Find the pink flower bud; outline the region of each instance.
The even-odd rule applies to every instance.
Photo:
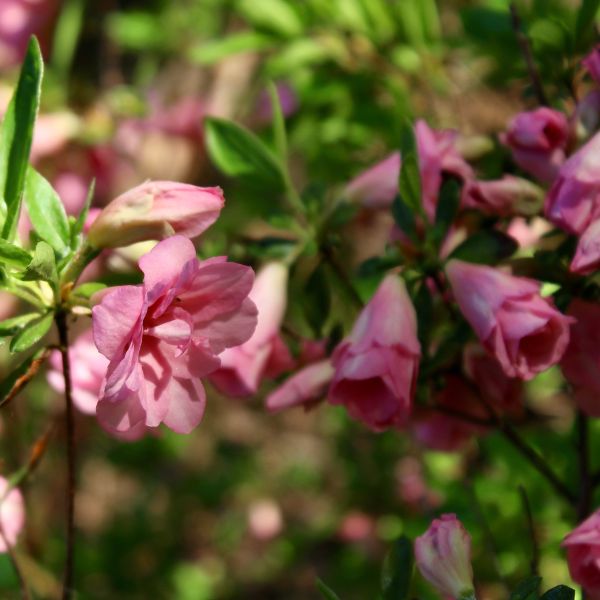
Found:
[[[471,563],[471,538],[454,514],[444,514],[438,519],[433,520],[428,530],[421,536],[416,538],[414,546],[416,564],[422,576],[442,594],[457,599],[473,593],[473,573]]]
[[[401,164],[400,152],[395,152],[386,158],[360,174],[348,184],[345,194],[350,201],[359,203],[368,208],[386,208],[391,205],[398,191],[398,181]]]
[[[600,268],[600,219],[595,219],[585,230],[579,239],[575,254],[570,266],[570,271],[583,275],[587,275],[592,273]]]
[[[191,238],[198,236],[216,221],[224,204],[224,197],[220,188],[202,188],[186,184],[164,181],[151,181],[142,184],[117,197],[104,208],[89,230],[88,241],[94,248],[111,248],[128,245],[145,240],[161,240],[174,234],[178,234]]]
[[[567,557],[569,569],[572,579],[584,588],[589,597],[597,599],[600,595],[600,510],[598,510],[566,536],[561,545],[567,549]]]
[[[20,533],[23,528],[25,520],[25,509],[22,494],[18,488],[14,488],[6,494],[9,484],[5,478],[0,476],[0,498],[2,498],[0,505],[0,522],[2,534],[0,537],[0,553],[6,552],[8,547],[14,546]]]
[[[502,179],[491,181],[472,181],[467,184],[463,195],[465,207],[478,209],[485,213],[500,216],[509,216],[518,214],[525,215],[537,214],[543,202],[543,191],[537,186],[527,180],[509,175],[505,175]]]
[[[582,63],[589,73],[594,80],[598,83],[600,83],[600,45],[594,48],[582,61]]]

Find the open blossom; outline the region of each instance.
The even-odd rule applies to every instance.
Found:
[[[217,187],[203,188],[187,184],[165,181],[150,181],[137,186],[114,199],[104,208],[92,225],[88,234],[88,241],[95,248],[113,248],[147,240],[160,240],[176,233],[191,238],[198,236],[216,221],[224,204],[224,197],[221,189]]]
[[[351,416],[377,431],[391,427],[404,425],[410,415],[420,359],[420,347],[416,333],[416,314],[402,281],[397,275],[391,274],[385,277],[374,295],[359,316],[350,335],[338,345],[332,357],[332,363],[335,370],[328,397],[329,403],[345,406]]]
[[[0,553],[7,551],[7,547],[11,547],[15,545],[18,537],[25,523],[25,509],[22,494],[18,488],[14,488],[6,493],[9,486],[8,482],[5,478],[0,476],[0,498],[2,498],[0,505],[0,522],[2,533],[0,537]]]
[[[567,558],[569,569],[572,579],[584,588],[589,597],[597,599],[600,595],[600,510],[597,510],[563,539],[562,546],[567,549]]]
[[[520,113],[510,122],[506,133],[500,135],[502,143],[509,147],[512,153],[514,160],[519,167],[542,182],[550,182],[556,177],[559,168],[565,159],[565,151],[569,134],[569,128],[567,119],[563,113],[546,107],[542,107],[534,110]]]
[[[583,146],[567,160],[560,170],[558,177],[551,188],[546,198],[545,207],[545,214],[551,222],[569,232],[581,235],[590,224],[600,213],[600,133],[597,133]]]
[[[570,342],[560,364],[563,373],[573,388],[573,397],[579,408],[589,415],[595,417],[600,417],[600,305],[594,302],[589,302],[579,299],[574,299],[568,307],[567,314],[577,319],[571,329]]]
[[[509,175],[505,175],[501,180],[482,181],[474,180],[467,183],[463,195],[465,207],[477,209],[485,213],[499,216],[526,215],[536,214],[539,210],[543,201],[543,191],[537,186],[527,180]]]
[[[446,272],[457,302],[463,314],[475,331],[486,350],[498,360],[506,375],[528,380],[561,360],[569,341],[569,327],[573,320],[559,312],[549,299],[540,297],[540,283],[529,279],[512,276],[492,267],[472,264],[452,259],[447,265]]]
[[[93,310],[94,339],[99,351],[109,359],[103,393],[97,406],[97,416],[104,428],[118,432],[126,432],[142,423],[149,427],[157,427],[161,422],[178,433],[189,433],[202,419],[205,403],[205,392],[200,378],[207,376],[220,366],[218,355],[227,348],[244,343],[252,334],[256,325],[256,307],[248,297],[254,278],[251,268],[235,263],[229,263],[224,256],[198,261],[193,243],[183,236],[173,236],[159,243],[138,261],[145,278],[142,285],[111,288]]]
[[[258,308],[258,319],[256,328],[251,338],[242,345],[227,349],[220,355],[221,367],[210,376],[211,381],[222,393],[235,397],[248,396],[256,392],[263,377],[275,377],[294,367],[294,361],[280,334],[280,327],[286,310],[287,294],[288,267],[280,263],[273,262],[262,268],[257,275],[249,297]]]
[[[471,539],[468,533],[454,514],[444,514],[438,519],[434,519],[426,532],[415,539],[414,546],[415,559],[417,567],[423,577],[437,589],[440,593],[453,599],[458,599],[473,591],[473,573],[471,563]]]

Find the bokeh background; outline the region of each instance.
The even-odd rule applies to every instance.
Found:
[[[54,183],[71,215],[80,211],[91,179],[96,178],[96,207],[145,179],[167,179],[224,187],[227,205],[218,224],[199,242],[200,255],[228,254],[233,260],[256,265],[279,250],[268,242],[271,233],[285,231],[288,215],[276,196],[252,183],[225,179],[211,163],[205,150],[202,119],[207,115],[234,119],[273,143],[268,81],[276,83],[287,124],[294,180],[304,193],[332,194],[363,169],[398,147],[401,127],[407,117],[424,117],[432,126],[457,128],[473,146],[491,144],[513,114],[531,105],[532,94],[505,0],[0,0],[0,111],[6,106],[30,32],[40,36],[47,62],[42,109],[34,146],[34,163]],[[518,485],[525,485],[534,513],[543,554],[541,568],[547,586],[569,581],[559,540],[571,529],[573,517],[539,477],[499,435],[480,436],[459,453],[428,452],[401,432],[374,434],[350,420],[342,408],[329,406],[269,415],[262,404],[268,385],[256,397],[242,402],[223,397],[211,389],[206,418],[189,437],[167,431],[130,444],[110,438],[90,417],[78,415],[79,468],[77,574],[79,598],[210,600],[305,600],[319,597],[314,578],[321,577],[345,600],[376,599],[383,560],[394,539],[403,533],[414,538],[441,512],[456,512],[472,534],[476,577],[487,599],[508,597],[505,589],[528,574],[531,546]],[[18,554],[37,598],[58,598],[63,558],[64,446],[60,430],[53,437],[38,470],[25,487],[28,523]],[[567,59],[583,41],[573,39],[577,1],[534,0],[519,2],[519,10],[549,95],[561,93],[576,64]],[[61,409],[61,399],[48,389],[44,373],[1,414],[1,471],[11,473],[25,461],[30,447]],[[558,415],[547,428],[525,430],[528,439],[558,471],[575,476],[571,407],[561,394],[561,376],[552,370],[529,385],[529,403]],[[355,316],[338,294],[323,295],[317,281],[306,286],[292,279],[292,292],[312,314],[288,314],[289,331],[310,327],[314,335],[333,321],[346,328]],[[92,275],[108,283],[137,282],[134,251],[105,256]],[[347,229],[348,257],[360,289],[373,289],[368,270],[358,268],[370,252],[369,228]],[[10,598],[17,588],[8,558],[0,555],[0,596]],[[479,170],[492,174],[499,172],[508,155],[499,149],[489,153]],[[7,298],[1,299],[5,316],[19,309]],[[427,585],[417,583],[418,598],[433,598]],[[12,360],[4,350],[0,367],[7,372]],[[90,327],[84,317],[77,327]]]

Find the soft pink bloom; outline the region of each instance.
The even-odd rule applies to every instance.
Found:
[[[332,405],[344,405],[352,417],[363,422],[373,430],[380,431],[393,426],[401,426],[405,424],[411,412],[420,358],[420,345],[416,334],[417,328],[415,312],[403,282],[397,275],[392,274],[385,277],[375,294],[362,311],[350,335],[338,345],[332,357],[335,373],[327,398]]]
[[[520,113],[510,122],[506,133],[500,136],[501,142],[510,148],[515,162],[519,167],[539,180],[546,183],[551,181],[556,177],[559,168],[565,159],[565,151],[569,134],[568,120],[563,113],[546,107],[541,107],[534,110]]]
[[[573,320],[558,311],[550,299],[540,297],[540,283],[533,280],[512,276],[492,267],[452,260],[447,265],[446,272],[460,310],[473,328],[486,350],[498,360],[506,375],[528,380],[561,360],[569,341],[569,326]]]
[[[448,452],[459,450],[476,434],[484,432],[485,428],[467,421],[439,411],[432,410],[424,413],[414,424],[414,433],[417,440],[429,448],[441,451]],[[484,407],[468,384],[460,376],[450,375],[445,378],[444,386],[435,397],[435,405],[453,410],[473,418],[486,419],[486,412]]]
[[[35,123],[34,133],[31,150],[31,161],[36,163],[40,159],[47,156],[51,156],[57,153],[76,135],[79,130],[79,119],[71,112],[64,111],[54,113],[40,114]]]
[[[310,365],[303,368],[289,378],[280,386],[266,397],[266,407],[269,411],[274,412],[301,405],[310,406],[323,399],[334,374],[334,368],[328,359]]]
[[[89,188],[90,183],[84,176],[72,171],[62,171],[53,177],[52,184],[62,201],[68,215],[78,215],[85,203]]]
[[[444,514],[438,519],[434,519],[426,532],[415,539],[414,548],[416,565],[422,576],[442,594],[457,599],[473,591],[473,573],[471,563],[471,539],[468,533],[454,514]]]
[[[395,476],[397,483],[397,489],[398,495],[402,502],[414,511],[424,513],[440,505],[441,501],[440,495],[429,487],[424,475],[422,462],[413,456],[404,456],[398,463],[395,472]]]
[[[361,511],[350,511],[344,515],[341,522],[338,527],[337,534],[340,539],[347,543],[354,543],[366,541],[373,537],[376,532],[376,524],[373,517]]]
[[[142,423],[149,427],[157,427],[161,422],[178,433],[189,433],[202,419],[205,403],[205,394],[201,379],[220,367],[219,356],[226,348],[243,344],[252,334],[256,325],[256,307],[248,297],[253,281],[253,273],[250,268],[236,263],[228,263],[224,256],[198,261],[192,241],[178,235],[160,242],[138,262],[145,278],[142,285],[111,288],[93,310],[94,339],[98,349],[109,361],[103,394],[97,406],[97,416],[103,426],[111,431],[126,432]]]
[[[540,217],[535,217],[531,219],[526,219],[522,217],[515,217],[510,222],[506,232],[517,241],[521,249],[526,249],[534,247],[539,243],[543,235],[552,230],[552,225],[547,221]]]
[[[387,208],[391,205],[398,191],[398,181],[401,165],[401,157],[399,152],[395,152],[360,174],[349,183],[345,191],[345,196],[349,201],[359,203],[368,208],[376,209]]]
[[[600,45],[594,48],[582,61],[582,63],[589,73],[594,80],[598,83],[600,83]]]
[[[270,499],[264,499],[253,502],[248,509],[248,528],[253,537],[262,541],[268,541],[280,534],[283,528],[283,518],[281,509],[277,503]]]
[[[573,580],[584,588],[587,594],[594,598],[600,597],[600,510],[597,510],[565,537],[561,545],[567,549],[567,558],[570,574]]]
[[[141,184],[116,198],[104,208],[89,230],[88,240],[91,245],[97,248],[113,248],[151,239],[162,239],[175,233],[192,238],[198,236],[216,221],[224,204],[224,197],[220,187],[202,188],[187,184],[164,181],[154,181]]]
[[[560,170],[558,177],[551,188],[546,198],[545,207],[546,217],[554,224],[571,233],[581,234],[600,213],[600,133],[596,133],[591,139],[567,160]]]
[[[573,388],[575,401],[580,408],[589,415],[595,417],[600,417],[600,304],[579,299],[574,299],[568,307],[567,314],[577,320],[572,326],[569,344],[560,364],[564,375]]]
[[[297,96],[292,88],[284,82],[276,83],[277,94],[283,116],[288,117],[296,112],[299,104]],[[271,96],[266,89],[260,95],[255,109],[257,120],[261,123],[271,123],[273,117],[273,113],[271,101]]]
[[[584,275],[590,274],[597,270],[600,266],[600,218],[597,218],[587,227],[579,239],[575,254],[570,266],[570,271]]]
[[[18,488],[14,488],[6,493],[9,487],[9,483],[5,478],[0,476],[0,498],[2,499],[0,503],[0,523],[2,534],[0,537],[0,553],[6,552],[8,547],[12,547],[16,544],[18,536],[23,528],[25,521],[25,508],[22,494]]]
[[[287,295],[288,267],[281,263],[273,262],[268,264],[259,271],[249,296],[258,309],[258,319],[256,328],[251,338],[243,344],[226,350],[220,355],[221,367],[210,376],[210,380],[222,393],[234,397],[249,396],[256,393],[263,377],[273,378],[294,367],[294,361],[280,334],[280,329],[286,309]]]
[[[509,175],[505,175],[502,179],[489,181],[471,181],[466,184],[463,196],[465,207],[477,209],[485,213],[500,216],[509,216],[517,214],[529,215],[538,213],[543,201],[543,191],[537,186],[527,180]]]

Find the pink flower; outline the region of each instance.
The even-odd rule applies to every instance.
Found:
[[[471,264],[457,260],[452,260],[447,264],[446,272],[460,310],[471,325],[486,350],[498,360],[506,375],[528,380],[561,360],[569,341],[569,326],[573,319],[564,315],[557,310],[549,299],[540,297],[540,283],[529,279],[511,276],[491,267]]]
[[[600,83],[600,46],[596,46],[582,61],[582,63],[596,83]]]
[[[589,275],[600,268],[600,217],[591,222],[579,239],[575,254],[570,266],[570,271],[584,275]]]
[[[330,387],[328,399],[331,404],[345,406],[351,416],[377,432],[390,427],[404,425],[410,415],[420,359],[420,347],[416,333],[416,315],[403,282],[397,275],[392,274],[385,277],[375,294],[360,314],[349,337],[339,344],[332,357],[335,374]]]
[[[551,188],[546,198],[545,207],[545,214],[552,223],[571,233],[581,234],[598,215],[600,210],[600,133],[597,133],[583,146],[567,160],[560,170],[558,177]]]
[[[466,184],[463,195],[465,207],[477,209],[485,213],[500,216],[509,216],[517,214],[529,215],[538,213],[543,201],[543,193],[541,189],[527,180],[509,175],[505,175],[502,179],[490,181],[471,181]]]
[[[144,274],[144,285],[111,288],[93,310],[94,339],[99,351],[109,359],[103,393],[97,406],[97,416],[103,426],[110,431],[125,432],[143,423],[148,427],[157,427],[161,422],[178,433],[189,433],[202,419],[205,403],[205,393],[200,379],[216,370],[221,365],[218,355],[227,348],[244,343],[252,334],[256,325],[256,307],[248,297],[253,281],[253,273],[250,268],[236,263],[228,263],[223,256],[203,261],[197,260],[193,243],[183,236],[174,236],[157,244],[154,249],[140,259],[139,265]]]
[[[543,235],[552,230],[552,225],[547,221],[539,216],[528,220],[522,217],[515,217],[510,222],[506,232],[517,241],[521,249],[526,249],[534,247],[539,243]]]
[[[567,314],[577,320],[572,326],[569,344],[560,364],[564,375],[573,387],[575,401],[580,408],[589,415],[595,417],[600,417],[600,304],[574,299],[569,305]]]
[[[295,406],[304,405],[308,407],[323,399],[334,374],[334,370],[329,360],[323,360],[305,367],[290,377],[280,386],[266,397],[266,409],[272,412],[277,412]]]
[[[251,338],[243,344],[226,350],[220,355],[221,367],[210,376],[210,380],[222,393],[234,397],[243,397],[255,394],[264,376],[273,378],[294,367],[294,361],[279,332],[286,308],[287,294],[288,268],[281,263],[273,262],[262,268],[257,275],[249,297],[258,308],[258,319],[256,328]]]
[[[597,510],[563,539],[562,546],[567,548],[567,559],[570,573],[573,580],[582,586],[589,595],[594,598],[600,596],[600,510]]]
[[[160,240],[176,233],[190,238],[198,236],[216,221],[224,204],[224,197],[220,188],[202,188],[187,184],[164,181],[156,181],[143,183],[116,198],[104,208],[89,230],[88,237],[89,243],[96,248],[112,248],[152,239]]]
[[[0,553],[6,552],[8,547],[14,546],[25,522],[25,509],[22,494],[18,488],[14,488],[7,492],[9,488],[9,483],[5,478],[0,476],[0,498],[2,499],[0,503],[0,527],[1,531],[0,540]]]
[[[471,538],[454,514],[444,514],[438,519],[434,519],[426,532],[415,539],[414,548],[416,565],[422,576],[442,594],[457,599],[467,595],[473,591],[473,573],[471,563]]]
[[[567,119],[563,113],[546,107],[542,107],[531,111],[519,113],[509,124],[507,132],[500,136],[501,142],[510,148],[515,162],[522,169],[542,182],[550,182],[556,177],[559,168],[565,159],[565,149],[568,141],[569,129]]]
[[[368,208],[376,209],[387,208],[391,205],[398,191],[398,181],[401,165],[401,157],[399,152],[395,152],[360,174],[349,183],[345,191],[345,196],[349,201],[359,203]]]

